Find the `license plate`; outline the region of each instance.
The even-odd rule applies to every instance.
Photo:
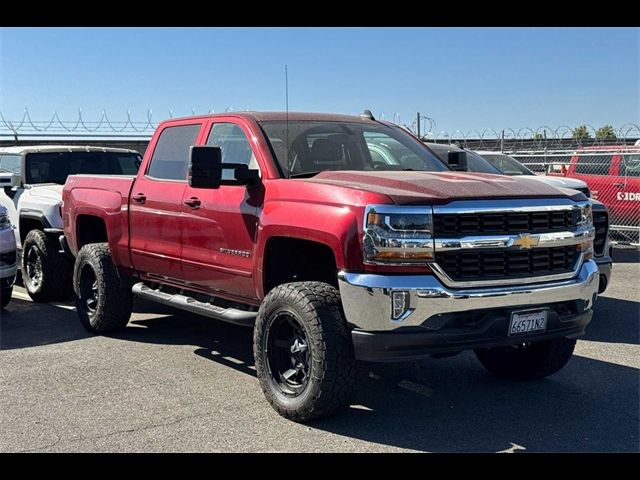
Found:
[[[539,331],[546,331],[547,323],[548,310],[544,310],[512,312],[509,329],[509,335],[519,335]]]

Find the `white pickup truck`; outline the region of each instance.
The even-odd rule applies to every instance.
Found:
[[[70,292],[72,263],[64,252],[60,242],[63,225],[61,214],[62,189],[68,175],[77,174],[106,175],[135,175],[141,162],[141,156],[137,151],[125,149],[83,146],[41,145],[33,146],[0,147],[0,205],[6,207],[11,223],[16,227],[15,234],[24,287],[33,300],[43,302],[58,299]]]

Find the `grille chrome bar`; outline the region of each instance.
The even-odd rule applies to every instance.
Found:
[[[524,236],[528,237],[536,245],[532,248],[543,248],[575,245],[587,241],[592,240],[595,236],[595,228],[573,231],[553,232],[537,234],[502,235],[484,236],[469,236],[458,238],[435,238],[435,252],[442,252],[456,250],[463,250],[494,249],[496,248],[514,250],[521,250],[521,247],[515,243]]]

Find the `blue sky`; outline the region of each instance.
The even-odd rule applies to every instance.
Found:
[[[627,122],[640,122],[640,29],[632,28],[1,28],[0,33],[0,109],[6,118],[19,119],[26,106],[34,119],[49,119],[55,109],[62,118],[76,118],[78,107],[83,109],[83,118],[97,120],[105,108],[111,120],[124,120],[128,109],[134,120],[144,120],[150,108],[156,121],[168,117],[171,109],[174,116],[231,108],[235,110],[284,110],[284,64],[288,64],[290,110],[359,113],[366,107],[392,121],[397,112],[402,123],[409,123],[419,111],[435,120],[437,131],[511,128],[589,124],[597,127],[608,122],[618,127]]]

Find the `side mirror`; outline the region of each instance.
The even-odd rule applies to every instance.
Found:
[[[450,151],[447,158],[448,164],[453,170],[458,171],[467,171],[468,169],[467,157],[467,153],[463,151]]]
[[[222,163],[221,147],[211,146],[191,146],[188,182],[192,188],[216,189],[223,185],[241,185],[254,186],[260,181],[259,171],[250,169],[247,164],[231,163]],[[234,171],[234,179],[222,179],[222,173],[225,169]]]
[[[21,187],[21,175],[10,172],[0,172],[0,187],[9,188]]]
[[[2,187],[6,195],[10,198],[14,198],[18,189],[22,184],[22,180],[20,175],[10,172],[0,172],[0,187]]]

